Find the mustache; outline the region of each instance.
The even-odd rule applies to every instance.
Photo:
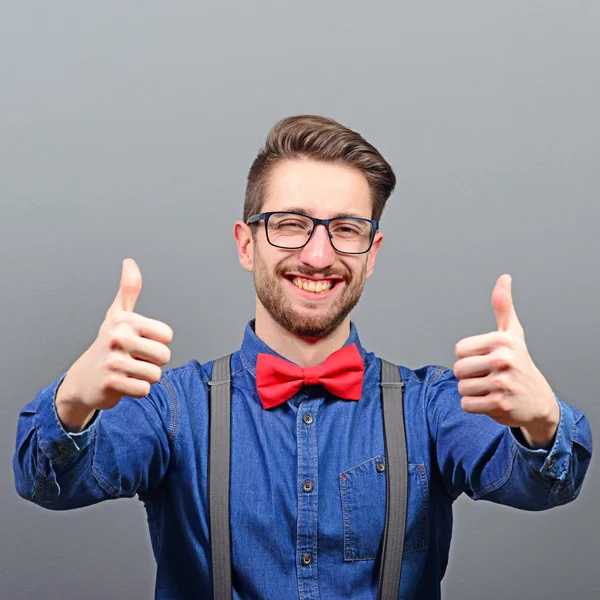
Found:
[[[341,269],[333,267],[329,267],[325,269],[315,269],[307,265],[303,264],[293,266],[282,264],[276,267],[275,271],[277,275],[284,276],[287,272],[291,271],[308,277],[312,277],[318,275],[324,278],[342,278],[346,283],[352,279],[352,275],[350,271],[346,269]]]

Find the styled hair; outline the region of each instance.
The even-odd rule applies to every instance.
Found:
[[[264,203],[268,177],[274,166],[282,160],[307,158],[318,161],[334,163],[358,169],[366,178],[370,189],[372,201],[372,217],[375,221],[380,219],[387,200],[393,191],[396,183],[396,178],[392,168],[375,147],[370,144],[358,133],[329,118],[315,115],[299,115],[282,119],[273,126],[268,135],[264,147],[260,150],[249,171],[246,189],[243,216],[244,222],[252,215],[260,213]]]

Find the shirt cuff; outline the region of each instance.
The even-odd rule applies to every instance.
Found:
[[[88,425],[82,432],[70,433],[65,430],[57,414],[55,405],[57,390],[65,378],[66,372],[51,385],[41,391],[36,411],[35,419],[39,446],[46,457],[53,462],[60,461],[75,454],[87,446],[95,433],[99,419],[99,411],[96,412]]]
[[[575,427],[575,417],[570,406],[555,396],[560,408],[560,418],[552,447],[548,450],[542,449],[531,449],[526,446],[522,433],[519,428],[511,428],[513,437],[520,453],[529,465],[536,471],[555,480],[562,480],[567,476],[570,467]]]

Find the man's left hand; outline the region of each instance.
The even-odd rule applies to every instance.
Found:
[[[497,331],[461,339],[454,349],[459,360],[454,364],[454,373],[459,380],[458,389],[462,397],[461,406],[467,412],[487,415],[503,425],[520,428],[528,445],[533,448],[548,448],[552,445],[560,417],[560,408],[548,382],[532,361],[526,346],[524,332],[515,312],[511,290],[511,276],[506,274],[499,277],[492,293],[492,303],[497,323]]]

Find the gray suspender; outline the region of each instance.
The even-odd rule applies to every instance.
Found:
[[[230,383],[231,376],[230,355],[216,360],[213,365],[210,396],[209,463],[209,485],[208,489],[210,518],[210,538],[212,558],[213,596],[214,600],[232,600],[232,594],[230,524],[230,424],[231,420]]]
[[[407,485],[408,469],[404,420],[403,397],[403,383],[397,366],[381,359],[382,368],[381,377],[385,451],[387,459],[386,512],[377,600],[398,600],[402,562],[407,504]],[[213,600],[232,600],[232,588],[230,529],[230,460],[231,384],[230,355],[214,361],[212,372],[210,406],[209,488],[210,536],[212,558]]]
[[[403,385],[398,366],[381,359],[382,369],[381,376],[384,436],[387,465],[386,498],[386,513],[379,581],[378,600],[398,600],[402,562],[407,505],[407,491],[408,471],[403,402]]]

